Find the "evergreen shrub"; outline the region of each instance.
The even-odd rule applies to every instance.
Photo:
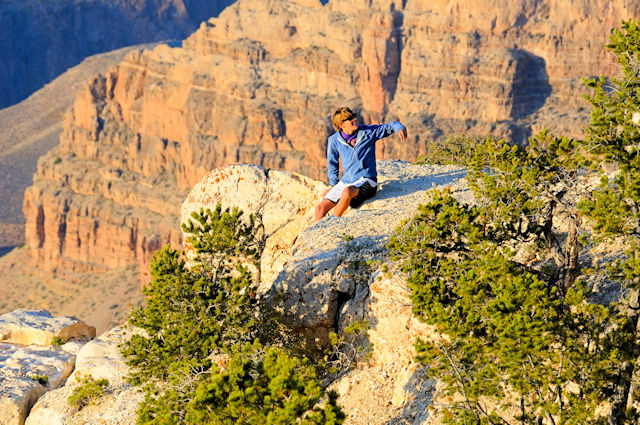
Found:
[[[608,80],[601,77],[586,82],[594,93],[587,97],[594,107],[585,141],[556,136],[544,131],[532,138],[525,150],[490,138],[477,147],[469,164],[467,180],[476,200],[474,205],[461,204],[449,191],[431,191],[429,203],[419,206],[417,216],[401,224],[388,246],[407,274],[415,316],[435,326],[447,337],[417,342],[418,359],[430,365],[430,373],[445,383],[444,392],[452,397],[442,413],[447,423],[500,424],[636,424],[639,416],[633,404],[638,395],[632,391],[640,355],[638,323],[640,290],[640,142],[639,123],[633,120],[640,111],[640,24],[636,21],[623,22],[623,29],[614,31],[609,46],[623,70],[623,78]],[[591,264],[589,249],[614,238],[628,247],[625,256],[607,264]],[[621,300],[605,305],[595,303],[593,281],[602,278],[622,284]],[[595,191],[588,185],[594,178],[602,183]]]
[[[263,245],[261,226],[253,216],[246,217],[237,208],[224,209],[218,204],[215,209],[193,213],[191,219],[182,226],[187,235],[187,256],[166,246],[155,254],[151,264],[151,281],[145,289],[146,303],[131,313],[130,323],[146,332],[134,336],[123,346],[122,353],[132,369],[130,379],[133,384],[144,386],[145,398],[138,411],[139,424],[278,424],[282,423],[339,424],[345,419],[333,394],[325,394],[307,361],[284,351],[287,344],[287,329],[278,321],[278,317],[260,298],[257,291],[259,263]]]
[[[456,165],[465,165],[473,156],[476,148],[485,142],[486,138],[470,137],[463,135],[449,135],[445,137],[431,141],[427,145],[427,153],[419,156],[414,163],[419,164]]]
[[[109,381],[106,379],[95,379],[90,375],[86,375],[81,378],[77,376],[77,381],[78,385],[74,388],[68,399],[69,404],[79,409],[81,409],[105,394],[105,389],[109,386]]]

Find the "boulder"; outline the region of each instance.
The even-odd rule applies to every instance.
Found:
[[[32,406],[40,396],[50,389],[60,386],[73,370],[75,355],[66,351],[59,347],[39,347],[35,346],[21,347],[8,344],[0,344],[0,423],[6,425],[23,424]]]
[[[62,385],[73,370],[77,352],[81,346],[81,341],[73,341],[61,346],[42,347],[33,345],[24,346],[0,343],[0,424],[6,425],[23,424],[33,404],[45,393]]]
[[[192,212],[209,209],[214,210],[218,202],[224,207],[237,207],[248,215],[255,214],[263,224],[266,240],[261,263],[261,288],[267,289],[288,260],[291,247],[300,233],[312,223],[316,204],[320,201],[322,194],[329,187],[323,183],[295,173],[272,170],[267,170],[257,165],[244,164],[227,166],[213,170],[191,190],[181,209],[181,223],[188,222]],[[186,240],[188,235],[183,236],[186,253],[192,252],[192,248]]]
[[[76,318],[70,317],[54,317],[46,310],[37,310],[19,309],[0,317],[0,354],[0,424],[6,425],[23,424],[33,405],[47,391],[61,387],[74,369],[77,353],[88,339],[95,336],[95,329]],[[61,345],[50,345],[54,336],[69,342]]]
[[[13,344],[46,346],[51,344],[52,339],[56,337],[66,341],[71,339],[82,338],[90,339],[95,337],[96,333],[95,327],[89,326],[82,321],[74,317],[53,317],[47,310],[31,310],[22,308],[15,310],[9,313],[0,316],[0,341]]]
[[[126,425],[135,423],[137,407],[144,397],[137,387],[133,387],[126,382],[129,369],[120,353],[120,344],[129,339],[136,330],[129,327],[116,327],[83,346],[78,353],[76,367],[65,386],[47,393],[38,400],[26,421],[26,425],[38,425],[97,424]],[[107,379],[109,383],[104,396],[79,410],[68,403],[68,398],[77,386],[80,379],[88,374],[95,379]]]
[[[384,258],[388,241],[397,226],[404,220],[414,215],[418,204],[426,202],[426,191],[435,187],[450,187],[455,195],[462,200],[470,200],[471,194],[466,185],[464,168],[455,166],[417,165],[396,161],[378,161],[378,176],[380,187],[377,195],[358,209],[349,210],[343,217],[328,217],[308,228],[299,235],[291,249],[291,256],[273,282],[270,293],[284,295],[283,307],[286,315],[294,326],[313,338],[317,344],[323,345],[329,332],[338,331],[353,321],[369,317],[368,305],[376,270],[379,265],[374,261]]]

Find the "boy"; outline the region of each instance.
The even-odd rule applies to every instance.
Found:
[[[405,126],[397,121],[379,125],[359,126],[357,122],[357,116],[350,108],[342,107],[335,112],[332,117],[332,123],[336,132],[328,138],[327,157],[329,182],[333,187],[325,193],[322,201],[317,205],[315,213],[315,221],[319,220],[335,207],[333,216],[341,216],[349,206],[357,208],[366,200],[374,196],[377,190],[377,177],[375,153],[375,142],[398,131],[401,141],[407,141],[407,130]],[[339,158],[341,159],[344,172],[342,178],[338,182],[339,166]]]

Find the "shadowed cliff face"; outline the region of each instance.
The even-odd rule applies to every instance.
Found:
[[[511,97],[512,99],[512,106],[510,117],[516,120],[527,116],[534,113],[543,107],[547,99],[551,93],[552,88],[549,84],[548,77],[546,70],[546,61],[542,58],[523,50],[518,50],[512,53],[517,59],[517,63],[514,75]]]
[[[99,271],[134,263],[146,268],[152,251],[167,242],[179,247],[178,206],[186,191],[211,169],[228,163],[249,162],[268,168],[292,170],[314,178],[325,178],[325,143],[330,130],[329,117],[336,107],[347,104],[358,110],[366,123],[399,119],[409,127],[410,140],[403,144],[394,136],[378,143],[378,157],[410,160],[422,153],[431,137],[453,132],[510,137],[520,142],[531,133],[546,127],[560,134],[579,137],[587,118],[581,78],[587,75],[613,75],[614,66],[604,49],[609,32],[624,18],[638,16],[640,5],[623,0],[607,2],[606,8],[594,0],[579,0],[568,6],[559,0],[538,1],[398,0],[331,0],[324,5],[318,0],[276,0],[260,2],[246,0],[230,6],[220,16],[205,23],[178,48],[162,47],[132,54],[105,75],[94,78],[67,115],[59,146],[41,159],[33,184],[25,193],[26,239],[32,262],[45,269]]]
[[[231,4],[233,0],[196,1],[192,0],[88,0],[74,1],[70,0],[54,1],[33,0],[17,1],[10,0],[0,3],[0,94],[0,108],[17,103],[70,67],[76,65],[85,57],[125,46],[161,40],[182,39],[194,30],[200,22],[218,14],[225,7]]]

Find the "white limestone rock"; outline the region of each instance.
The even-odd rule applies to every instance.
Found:
[[[70,383],[57,390],[49,392],[39,399],[26,420],[25,425],[72,425],[80,424],[87,425],[91,424],[114,425],[130,425],[136,423],[136,411],[140,402],[145,398],[138,388],[125,385],[114,386],[110,384],[105,391],[105,395],[101,397],[94,403],[86,406],[80,410],[68,404],[68,399],[76,385]]]
[[[33,407],[29,416],[26,421],[26,425],[45,425],[94,424],[128,425],[136,422],[136,409],[145,396],[138,389],[126,383],[126,377],[129,373],[129,369],[120,353],[120,344],[129,339],[133,333],[139,331],[129,327],[116,327],[83,346],[79,352],[76,362],[76,368],[67,381],[66,385],[56,390],[51,391],[41,397]],[[78,380],[87,375],[91,375],[95,379],[105,379],[109,380],[109,386],[105,389],[106,394],[94,403],[84,407],[80,410],[68,404],[68,398],[77,384]]]
[[[45,347],[31,346],[25,347],[7,344],[0,344],[0,424],[6,425],[23,424],[32,406],[40,396],[50,389],[59,387],[74,369],[75,355],[59,347]],[[47,376],[47,382],[43,385],[34,378]]]
[[[358,209],[350,210],[342,217],[324,219],[310,227],[300,234],[292,248],[291,257],[272,284],[272,293],[284,294],[285,298],[283,308],[293,325],[321,345],[326,341],[326,335],[335,328],[341,329],[353,320],[362,320],[367,314],[367,303],[370,296],[369,288],[375,267],[368,261],[384,257],[390,236],[402,221],[416,214],[418,204],[425,203],[427,190],[437,187],[450,187],[454,195],[463,201],[470,201],[472,196],[466,185],[464,168],[455,166],[413,165],[403,161],[378,161],[379,190],[375,197]]]
[[[248,214],[256,214],[262,221],[266,238],[266,244],[262,255],[261,268],[261,284],[264,289],[268,288],[289,258],[290,248],[304,228],[312,223],[316,204],[320,201],[322,193],[329,187],[323,183],[295,173],[265,169],[257,165],[243,164],[223,167],[213,170],[191,190],[181,209],[181,222],[188,222],[192,212],[209,209],[213,210],[219,202],[225,208],[235,206]],[[193,251],[189,243],[185,241],[185,250],[188,254]]]
[[[96,333],[95,327],[89,326],[82,321],[74,317],[62,316],[64,317],[53,317],[47,310],[31,310],[22,308],[15,310],[9,313],[0,316],[0,341],[7,343],[26,345],[35,345],[46,346],[50,345],[53,338],[58,337],[65,341],[78,338],[85,339],[90,339],[95,337]]]

